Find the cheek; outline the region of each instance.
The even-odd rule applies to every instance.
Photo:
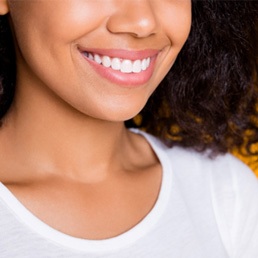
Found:
[[[10,12],[13,25],[18,38],[21,41],[23,37],[27,40],[26,36],[33,35],[34,38],[39,38],[46,43],[47,43],[49,39],[58,39],[61,41],[69,43],[74,39],[82,37],[84,34],[94,30],[100,26],[102,21],[105,19],[104,14],[109,12],[111,10],[111,6],[106,3],[103,7],[102,1],[68,0],[58,0],[54,1],[44,0],[32,0],[24,1],[10,0]]]
[[[43,79],[48,80],[49,75],[62,72],[67,74],[71,73],[72,62],[70,48],[73,42],[98,27],[102,20],[101,16],[93,18],[99,9],[99,5],[101,1],[69,0],[47,1],[43,0],[16,1],[10,1],[10,9],[11,19],[17,43],[18,53],[18,62],[26,62],[28,67],[37,75]],[[55,65],[58,60],[59,65]],[[55,7],[53,11],[53,3]]]
[[[192,14],[191,13],[191,1],[189,0],[174,0],[172,6],[172,3],[170,8],[168,5],[165,9],[165,4],[160,12],[163,15],[159,17],[162,22],[163,28],[165,31],[171,42],[173,48],[178,50],[179,52],[187,39],[189,35],[191,27]]]

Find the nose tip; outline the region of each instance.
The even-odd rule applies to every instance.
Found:
[[[107,29],[112,33],[119,34],[129,34],[137,38],[146,37],[156,33],[157,27],[157,22],[154,11],[149,1],[142,0],[140,1],[132,1],[120,1],[122,2],[117,9],[115,13],[109,17],[107,24]]]

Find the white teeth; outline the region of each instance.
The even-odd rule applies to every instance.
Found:
[[[136,60],[135,62],[134,60],[133,67],[133,71],[134,73],[138,73],[141,72],[142,68],[141,66],[142,64],[141,60]]]
[[[120,70],[121,68],[121,62],[119,58],[114,58],[113,57],[111,66],[113,70]]]
[[[132,61],[128,60],[123,60],[121,64],[121,68],[120,71],[124,73],[132,73],[133,67]]]
[[[99,64],[103,63],[102,62],[102,59],[101,58],[98,54],[94,54],[94,61],[98,63]]]
[[[106,56],[103,56],[102,58],[102,62],[103,66],[107,67],[107,68],[111,66],[111,61],[110,57]]]
[[[147,63],[146,59],[143,59],[142,62],[142,69],[143,71],[147,69]]]
[[[106,68],[110,68],[117,71],[121,71],[123,73],[141,73],[139,72],[144,71],[150,66],[151,60],[151,58],[149,57],[141,60],[137,60],[133,61],[128,59],[122,59],[115,57],[116,58],[111,58],[108,56],[101,56],[97,54],[87,53],[85,51],[85,56],[87,56],[90,60],[94,60],[96,63],[101,64]]]
[[[147,62],[147,67],[149,67],[151,59],[150,58],[149,56],[147,59],[147,60],[146,64]]]
[[[89,59],[94,60],[94,58],[92,54],[90,53],[89,52],[88,57]]]

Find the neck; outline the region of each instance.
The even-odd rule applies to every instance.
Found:
[[[129,134],[125,128],[123,122],[111,122],[95,119],[84,114],[78,111],[53,95],[48,94],[40,94],[30,86],[17,87],[17,93],[13,105],[4,122],[4,126],[0,132],[0,140],[5,143],[1,152],[8,153],[17,161],[21,161],[26,168],[31,167],[33,171],[41,171],[58,174],[65,174],[74,177],[85,177],[90,178],[92,173],[96,178],[96,171],[98,171],[98,176],[102,177],[106,175],[107,171],[111,171],[121,166],[122,158],[129,149],[125,150],[130,142]]]

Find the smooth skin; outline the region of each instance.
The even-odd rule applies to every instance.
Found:
[[[11,108],[4,120],[4,124],[0,132],[0,179],[30,211],[50,226],[64,233],[77,237],[89,239],[105,239],[121,234],[134,226],[147,215],[155,203],[159,192],[161,180],[161,166],[151,148],[144,138],[125,129],[123,121],[134,117],[144,106],[150,96],[171,67],[189,35],[191,23],[191,0],[185,0],[8,0],[0,0],[0,14],[10,13],[10,21],[16,41],[17,63],[17,82],[15,99]],[[82,58],[77,48],[81,46],[88,48],[109,49],[118,49],[134,51],[154,49],[159,51],[152,76],[148,82],[136,87],[124,87],[102,77]]]

